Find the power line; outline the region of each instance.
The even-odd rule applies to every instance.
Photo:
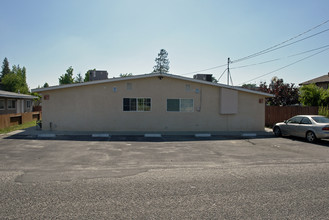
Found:
[[[202,72],[215,69],[222,67],[227,66],[227,64],[222,64],[224,65],[221,65],[210,68],[202,70],[192,72],[181,74],[182,75],[189,75],[190,74]]]
[[[266,53],[271,52],[278,49],[282,48],[307,39],[315,36],[325,32],[329,30],[329,29],[327,29],[323,31],[317,33],[302,39],[291,43],[287,45],[282,46],[278,48],[275,47],[277,47],[284,44],[301,36],[307,33],[312,31],[317,28],[329,22],[329,20],[326,20],[320,24],[313,27],[287,40],[273,46],[266,49],[250,55],[230,62],[232,63],[236,63],[247,59],[252,58],[256,56],[259,56]],[[187,75],[202,72],[215,69],[222,67],[227,66],[227,64],[224,64],[217,66],[206,69],[190,72],[182,74],[180,75]],[[266,63],[267,61],[263,62]],[[271,62],[273,61],[268,61]]]
[[[259,65],[272,62],[277,61],[283,59],[281,58],[276,58],[278,59],[274,59],[258,63],[251,64],[242,66],[234,67],[230,68],[233,69],[238,69],[247,67]]]
[[[272,49],[273,49],[288,42],[297,38],[307,33],[312,31],[317,28],[329,22],[329,20],[326,20],[320,24],[315,26],[310,29],[299,34],[291,38],[280,43],[263,50],[262,50],[258,52],[247,56],[236,60],[231,62],[239,62],[243,60],[247,59],[263,54],[268,51],[270,50],[273,51]]]
[[[322,31],[301,39],[290,43],[282,46],[271,49],[264,50],[263,52],[259,52],[248,56],[234,61],[231,62],[234,63],[235,63],[243,61],[247,59],[250,59],[267,53],[283,48],[299,42],[310,38],[316,36],[325,32],[329,31],[329,29],[326,29]]]
[[[329,47],[329,45],[327,45],[317,48],[305,51],[295,54],[284,57],[273,59],[262,62],[246,65],[234,67],[230,69],[236,69],[245,68],[247,67],[259,65],[268,63],[273,62],[287,58],[296,56],[311,52],[322,49],[328,47]]]
[[[316,50],[318,50],[324,48],[329,47],[329,45],[327,45],[317,48],[302,52],[292,55],[291,55],[287,57],[292,57],[300,55],[307,53],[312,52]]]
[[[240,83],[239,85],[247,83],[265,76],[278,71],[286,68],[300,62],[312,57],[316,55],[324,52],[328,50],[329,50],[329,48],[327,48],[318,52],[303,58],[292,63],[282,67],[275,70],[262,75],[247,81],[243,83]]]

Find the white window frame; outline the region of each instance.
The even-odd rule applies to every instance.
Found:
[[[149,97],[124,97],[122,100],[122,110],[123,112],[151,112],[152,110],[152,99]],[[150,109],[149,111],[139,110],[138,109],[138,99],[149,99],[150,101]],[[136,99],[136,110],[130,110],[126,111],[128,110],[125,111],[124,108],[124,99]]]
[[[194,99],[192,98],[167,98],[166,109],[167,112],[182,112],[187,113],[194,112]],[[177,111],[168,111],[168,100],[179,100],[179,110]],[[191,111],[182,111],[182,100],[192,100],[192,107]]]
[[[26,100],[26,108],[29,109],[32,107],[32,101],[30,100]],[[29,102],[29,106],[28,104]]]
[[[5,110],[5,99],[0,99],[0,102],[3,102],[3,108],[0,107],[0,110]]]
[[[17,100],[13,99],[8,99],[7,102],[7,109],[9,110],[13,110],[17,108]],[[14,104],[15,102],[15,107],[12,107],[11,104],[13,103],[10,104],[11,101],[12,103],[12,100]]]

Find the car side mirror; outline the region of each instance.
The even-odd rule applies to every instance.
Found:
[[[284,123],[287,124],[289,122],[286,120],[284,120]]]

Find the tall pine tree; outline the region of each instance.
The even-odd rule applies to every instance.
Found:
[[[161,49],[159,55],[158,53],[158,57],[155,60],[156,64],[153,68],[153,73],[168,73],[169,71],[169,63],[170,63],[168,58],[168,54],[166,50],[165,49]]]
[[[2,80],[7,73],[8,75],[11,71],[9,65],[8,59],[5,57],[3,62],[1,74],[0,79],[1,82]]]

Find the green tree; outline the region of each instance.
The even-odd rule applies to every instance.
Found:
[[[212,77],[212,82],[214,83],[218,83],[218,81],[213,75]]]
[[[322,115],[326,117],[329,117],[329,108],[326,106],[319,106],[318,113],[318,115]]]
[[[2,80],[7,73],[8,75],[11,71],[9,65],[8,59],[5,57],[3,62],[1,74],[0,79],[1,82]]]
[[[41,102],[41,95],[38,93],[35,92],[30,94],[33,96],[35,96],[37,97],[33,99],[34,105],[35,106],[40,106]]]
[[[15,66],[17,65],[13,65],[12,70],[13,74],[14,73],[23,79],[23,81],[26,81],[26,69],[25,67],[21,68],[20,67],[19,65]]]
[[[2,82],[3,85],[5,90],[8,91],[19,93],[28,94],[29,92],[29,90],[26,83],[21,76],[18,75],[12,72],[13,73],[6,74],[3,79]]]
[[[59,80],[59,84],[61,85],[66,84],[70,84],[74,83],[73,73],[73,69],[71,65],[66,71],[66,73],[61,76],[60,76]]]
[[[321,93],[321,99],[320,106],[329,106],[329,89],[323,89]]]
[[[18,76],[19,80],[19,86],[18,90],[22,93],[26,94],[29,93],[29,89],[26,81],[26,68],[23,66],[21,69],[19,65],[13,65],[12,69],[12,73],[16,74]]]
[[[29,89],[26,80],[26,69],[25,67],[21,68],[20,67],[19,65],[13,65],[12,70],[10,73],[6,73],[2,80],[2,83],[5,90],[13,92],[27,94],[29,93]]]
[[[6,91],[14,92],[18,92],[19,88],[19,84],[20,79],[17,75],[13,73],[8,73],[10,74],[7,74],[3,77],[2,82],[3,86]]]
[[[308,106],[321,106],[328,105],[329,103],[329,94],[328,90],[326,90],[317,86],[314,84],[308,84],[310,85],[305,85],[300,88],[300,97],[299,99],[302,104]]]
[[[96,71],[95,67],[93,70],[92,69],[88,70],[85,74],[84,82],[88,82],[90,79],[89,80],[90,76],[90,73],[91,71]]]
[[[76,77],[74,82],[76,83],[80,83],[84,82],[84,80],[81,74],[79,73]]]
[[[132,73],[128,73],[122,74],[122,73],[118,76],[122,77],[126,77],[133,76],[133,74]]]
[[[254,90],[256,90],[257,86],[256,88],[256,84],[243,84],[242,87],[243,88]]]
[[[153,73],[168,73],[169,71],[169,64],[170,62],[168,58],[168,54],[166,50],[165,49],[161,49],[159,55],[158,53],[158,57],[155,60],[156,64],[153,68]]]
[[[88,82],[90,77],[90,71],[92,70],[88,70],[85,74],[84,82]]]
[[[46,81],[45,84],[44,83],[43,88],[45,88],[49,87],[49,85]]]

